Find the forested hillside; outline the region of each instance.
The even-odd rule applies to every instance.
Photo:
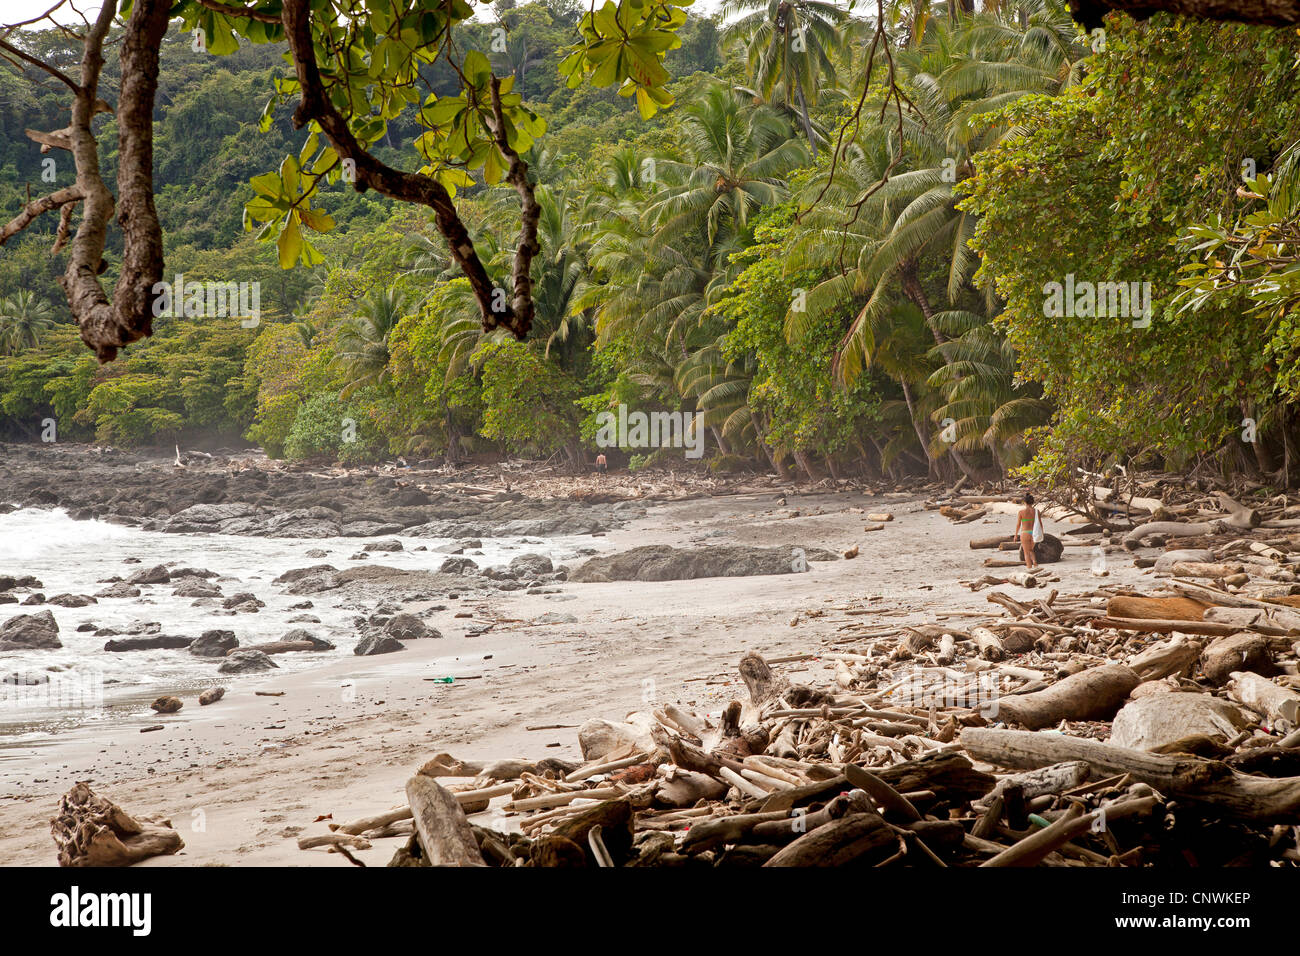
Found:
[[[334,220],[291,269],[245,218],[256,178],[315,145],[291,124],[292,103],[267,102],[288,68],[277,43],[197,51],[178,21],[165,41],[156,116],[156,188],[168,278],[260,283],[260,318],[160,318],[153,333],[104,366],[82,345],[58,282],[64,254],[51,255],[59,217],[52,213],[0,248],[0,437],[36,439],[51,418],[61,439],[125,444],[254,441],[276,457],[343,460],[506,453],[582,463],[594,453],[599,413],[613,410],[702,412],[711,468],[770,468],[794,477],[924,474],[994,478],[1015,471],[1049,481],[1115,463],[1244,471],[1291,482],[1296,473],[1296,224],[1300,211],[1300,36],[1292,29],[1110,15],[1104,31],[1086,36],[1059,0],[996,5],[972,14],[949,4],[894,3],[886,29],[895,84],[877,58],[870,85],[863,88],[875,27],[844,2],[729,0],[719,17],[688,17],[663,62],[673,103],[647,118],[613,88],[567,85],[562,69],[585,5],[539,1],[518,7],[499,1],[471,30],[545,128],[526,156],[541,208],[532,331],[525,341],[481,330],[479,306],[427,211],[334,183],[312,204]],[[66,124],[67,92],[34,69],[0,68],[0,221],[73,174],[66,152],[43,153],[23,132]],[[455,197],[490,274],[506,287],[520,218],[514,191],[485,183],[480,169]],[[414,168],[421,129],[413,114],[394,118],[374,150],[395,167]],[[74,63],[80,53],[56,31],[25,31],[12,41],[46,61]],[[442,56],[423,71],[429,89],[451,91],[459,64]],[[681,449],[622,449],[631,467],[682,459]],[[106,174],[117,162],[113,115],[97,119]],[[115,102],[117,57],[108,57],[101,95]],[[120,247],[110,242],[106,280],[120,267]]]

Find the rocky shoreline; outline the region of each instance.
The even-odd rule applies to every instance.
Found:
[[[643,505],[633,501],[599,502],[535,498],[510,489],[491,490],[458,488],[455,475],[436,468],[398,468],[391,466],[324,471],[275,463],[249,452],[186,456],[181,467],[166,457],[87,446],[0,444],[0,508],[63,508],[75,519],[95,518],[164,533],[203,533],[300,538],[343,537],[365,538],[397,534],[437,538],[577,535],[604,533],[646,513]]]

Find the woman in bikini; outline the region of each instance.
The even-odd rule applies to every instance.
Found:
[[[1033,533],[1035,522],[1038,516],[1037,510],[1034,506],[1034,496],[1026,494],[1023,500],[1024,507],[1018,512],[1016,532],[1020,542],[1024,557],[1026,568],[1030,570],[1036,569],[1039,565],[1035,557],[1035,545],[1033,537]]]

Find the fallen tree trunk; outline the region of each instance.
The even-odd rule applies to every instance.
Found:
[[[1106,610],[1108,616],[1117,618],[1167,620],[1202,620],[1206,608],[1211,606],[1206,602],[1186,597],[1153,597],[1117,596],[1109,599]]]
[[[427,776],[415,775],[406,783],[406,791],[420,845],[430,866],[486,866],[467,819],[454,795]]]
[[[1218,636],[1233,634],[1241,629],[1235,625],[1192,620],[1149,620],[1106,617],[1097,617],[1090,621],[1092,627],[1155,633],[1171,633],[1176,631],[1185,633]]]
[[[796,839],[764,863],[764,867],[829,867],[845,865],[877,848],[891,844],[896,840],[894,833],[879,814],[872,812],[852,814],[826,824]]]
[[[1273,721],[1283,719],[1295,724],[1300,722],[1300,694],[1283,687],[1264,677],[1250,672],[1235,671],[1230,674],[1228,693],[1231,698]]]
[[[1300,613],[1279,605],[1276,609],[1227,607],[1209,608],[1205,614],[1205,620],[1232,625],[1240,629],[1258,629],[1262,625],[1267,628],[1285,633],[1300,631]]]
[[[1157,521],[1145,523],[1128,532],[1123,539],[1123,545],[1130,550],[1135,550],[1143,538],[1154,535],[1193,537],[1208,536],[1218,534],[1225,530],[1226,522],[1217,520],[1206,522],[1179,522]]]
[[[1043,690],[1022,695],[1000,697],[994,704],[997,718],[1021,724],[1034,730],[1067,720],[1109,719],[1141,680],[1138,674],[1125,665],[1111,664],[1088,669],[1068,677]]]
[[[1097,775],[1130,774],[1134,780],[1148,784],[1166,796],[1212,805],[1218,812],[1244,820],[1294,822],[1300,812],[1300,777],[1268,779],[1237,773],[1223,763],[1184,756],[1169,756],[1128,749],[1094,740],[1063,735],[983,728],[966,728],[961,735],[961,744],[977,759],[1003,767],[1029,769],[1071,760],[1086,760]]]
[[[1247,530],[1258,526],[1262,520],[1257,510],[1245,506],[1236,501],[1225,493],[1219,492],[1217,498],[1220,504],[1230,515],[1224,522],[1235,528]]]

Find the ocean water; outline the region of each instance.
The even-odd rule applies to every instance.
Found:
[[[381,539],[341,538],[302,539],[147,532],[99,520],[73,520],[60,510],[24,509],[0,516],[0,574],[35,576],[46,599],[64,593],[92,595],[108,586],[101,581],[160,564],[214,571],[224,597],[202,600],[173,596],[174,584],[140,585],[140,598],[102,598],[87,607],[0,605],[0,624],[16,615],[51,610],[60,628],[61,649],[0,652],[0,740],[111,718],[123,709],[135,712],[162,693],[251,678],[216,674],[219,659],[194,657],[185,649],[108,652],[102,649],[107,637],[76,629],[85,623],[125,630],[135,622],[160,622],[162,634],[195,638],[208,629],[232,630],[243,646],[276,641],[293,628],[304,628],[336,645],[333,651],[277,654],[278,674],[306,669],[351,653],[360,637],[351,621],[372,609],[379,599],[360,601],[362,606],[338,607],[348,600],[336,591],[310,595],[287,595],[272,579],[291,569],[326,563],[340,569],[375,564],[410,569],[436,570],[446,558],[451,540],[386,536]],[[505,564],[525,552],[547,554],[556,565],[581,560],[581,548],[603,549],[604,538],[577,536],[550,539],[482,538],[483,549],[465,553],[482,568]],[[223,598],[249,591],[267,605],[256,613],[216,614]],[[349,561],[369,540],[402,540],[404,552],[373,552],[367,561]],[[288,619],[301,614],[315,615],[322,623],[291,623]],[[305,556],[313,548],[330,552],[320,559]],[[312,600],[311,609],[295,610],[290,606]],[[23,683],[3,683],[15,674]]]

